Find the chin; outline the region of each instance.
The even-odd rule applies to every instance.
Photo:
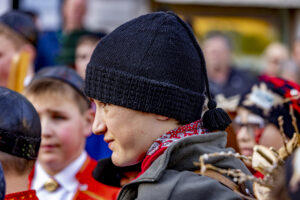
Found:
[[[40,156],[38,160],[39,162],[44,164],[47,165],[55,165],[56,163],[60,163],[59,162],[56,156],[50,155],[42,155],[44,156]]]
[[[115,165],[119,167],[124,167],[133,165],[138,163],[139,161],[129,159],[123,156],[121,157],[115,156],[114,153],[113,153],[111,158],[114,165]]]

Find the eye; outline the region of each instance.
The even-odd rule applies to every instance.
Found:
[[[66,120],[67,118],[67,117],[61,114],[55,113],[54,113],[51,115],[52,119],[57,120]]]

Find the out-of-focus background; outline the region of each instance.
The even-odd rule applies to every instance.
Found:
[[[200,42],[205,34],[213,30],[219,30],[229,34],[233,42],[233,48],[234,52],[233,57],[235,62],[240,67],[247,68],[254,73],[259,73],[264,64],[264,52],[267,46],[275,41],[281,42],[291,49],[295,38],[300,35],[300,0],[87,0],[87,10],[84,22],[84,26],[87,30],[94,31],[100,31],[108,33],[118,26],[126,21],[138,16],[152,11],[163,10],[171,10],[182,16],[192,27]],[[37,18],[37,22],[41,31],[56,31],[61,28],[62,21],[61,10],[62,0],[0,0],[0,14],[11,9],[19,9],[29,11],[35,14]]]

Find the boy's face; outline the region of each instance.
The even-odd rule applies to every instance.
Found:
[[[77,47],[76,51],[75,68],[78,74],[84,79],[85,79],[85,71],[88,63],[90,59],[94,49],[96,45],[96,44],[87,43],[83,43]]]
[[[132,165],[141,161],[144,157],[147,151],[155,140],[157,138],[164,133],[160,127],[155,114],[145,113],[133,110],[119,106],[109,104],[105,104],[99,101],[95,100],[96,108],[96,114],[95,119],[93,125],[93,132],[96,134],[104,134],[104,139],[108,144],[110,149],[113,151],[112,156],[112,160],[115,165],[120,166],[125,166]]]
[[[12,42],[5,36],[0,34],[0,75],[0,86],[2,86],[6,87],[7,85],[8,80],[11,67],[12,63],[13,55],[14,57],[17,53],[17,51],[14,46]]]
[[[59,93],[54,95],[48,95],[40,97],[34,97],[29,95],[28,98],[31,101],[38,113],[41,121],[42,133],[42,139],[38,157],[38,160],[46,171],[54,174],[65,168],[67,166],[79,156],[83,151],[86,137],[91,133],[91,128],[92,122],[90,110],[86,111],[84,114],[80,113],[78,106],[70,98],[66,98],[66,96],[59,96]]]

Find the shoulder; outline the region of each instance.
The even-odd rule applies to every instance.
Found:
[[[256,76],[250,71],[246,69],[236,67],[232,67],[230,78],[233,79],[241,78],[242,79],[245,81],[249,81],[254,82],[256,80]]]
[[[154,199],[152,195],[157,195],[157,199],[186,199],[187,197],[191,200],[195,200],[200,198],[209,200],[216,199],[225,199],[223,200],[232,199],[241,199],[240,196],[233,192],[233,191],[216,180],[208,177],[199,175],[191,171],[183,171],[179,172],[174,170],[166,170],[159,181],[154,184],[143,184],[139,186],[139,190],[138,194],[143,195],[142,199],[147,199],[147,196],[151,195],[151,198]]]

